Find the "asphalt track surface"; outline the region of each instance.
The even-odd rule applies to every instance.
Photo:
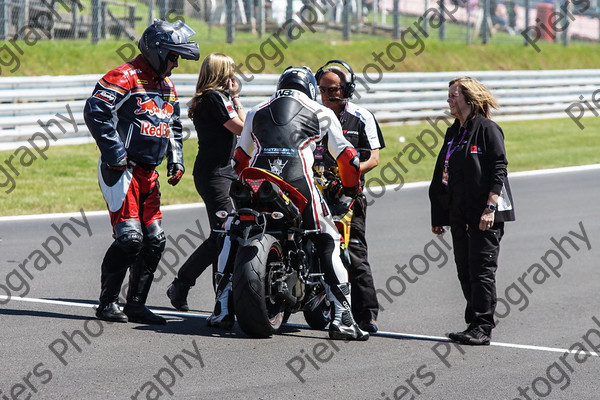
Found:
[[[491,347],[454,346],[443,339],[446,332],[465,329],[462,314],[464,306],[450,250],[430,233],[429,208],[425,185],[407,185],[398,191],[391,187],[369,207],[368,238],[376,286],[381,289],[380,333],[363,342],[329,341],[326,331],[309,330],[299,313],[294,315],[279,334],[269,339],[248,339],[236,325],[231,332],[206,327],[205,321],[214,301],[208,270],[189,294],[192,313],[168,315],[168,325],[108,324],[94,319],[93,310],[99,290],[99,263],[111,241],[108,219],[104,213],[86,213],[87,224],[80,214],[30,219],[0,219],[0,315],[1,343],[0,399],[356,399],[599,399],[600,356],[599,260],[600,252],[599,166],[585,170],[565,170],[550,174],[516,174],[511,177],[518,221],[506,225],[497,276],[499,316]],[[171,238],[186,234],[190,241],[180,238],[178,250],[170,240],[165,261],[179,267],[193,246],[200,243],[196,221],[206,230],[205,208],[197,206],[165,211],[164,228]],[[164,292],[173,275],[163,261],[151,291],[148,305],[162,313],[172,311]],[[52,226],[63,227],[62,238]]]

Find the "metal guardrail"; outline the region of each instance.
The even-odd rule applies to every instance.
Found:
[[[521,119],[567,117],[565,110],[573,103],[592,99],[593,94],[600,86],[600,70],[545,70],[541,71],[475,71],[423,73],[384,73],[377,80],[357,74],[355,101],[374,113],[379,122],[386,123],[399,123],[439,118],[449,109],[446,102],[448,82],[458,76],[472,76],[483,82],[496,97],[500,107],[493,117],[500,119]],[[78,75],[72,76],[11,77],[0,78],[0,149],[16,148],[47,126],[59,139],[90,138],[82,116],[84,105],[100,75]],[[251,82],[242,82],[242,101],[247,108],[254,106],[270,96],[275,89],[278,75],[272,74],[253,75]],[[186,104],[194,93],[197,74],[175,74],[172,78],[176,85],[182,107],[182,114],[186,113]],[[192,122],[184,115],[181,120],[191,136],[195,136]],[[60,119],[58,115],[74,119],[76,127]],[[52,119],[60,122],[65,132],[52,125]]]

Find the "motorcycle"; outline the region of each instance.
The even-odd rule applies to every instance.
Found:
[[[292,313],[302,311],[309,326],[314,329],[324,329],[332,319],[332,306],[328,298],[324,278],[313,241],[319,230],[301,229],[302,212],[308,201],[298,190],[267,170],[250,167],[244,170],[230,188],[230,196],[234,204],[234,211],[220,216],[228,219],[226,233],[239,244],[233,267],[232,292],[235,313],[239,326],[250,337],[269,337],[276,332]],[[336,224],[345,237],[342,241],[343,261],[349,262],[346,246],[350,230],[351,208],[351,203],[341,218],[335,218]],[[340,183],[333,183],[338,177],[316,173],[316,184],[324,191]]]

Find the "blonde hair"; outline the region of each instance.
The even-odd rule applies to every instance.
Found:
[[[454,78],[449,83],[449,87],[455,84],[459,84],[463,95],[467,104],[471,105],[471,111],[469,118],[480,114],[489,119],[491,115],[491,109],[498,109],[498,105],[495,99],[488,89],[481,83],[474,78],[466,77]]]
[[[224,91],[227,87],[227,80],[233,77],[235,72],[235,64],[232,58],[222,53],[213,52],[206,56],[201,65],[194,95],[191,102],[188,112],[188,117],[192,120],[194,110],[196,107],[200,97],[206,91],[211,90]]]

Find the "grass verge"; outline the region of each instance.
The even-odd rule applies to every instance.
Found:
[[[418,36],[394,40],[389,37],[364,34],[353,35],[350,41],[343,41],[339,31],[316,32],[306,29],[295,33],[294,40],[287,42],[283,33],[267,33],[261,38],[249,32],[238,31],[235,35],[235,43],[227,44],[224,27],[214,27],[190,18],[190,23],[197,33],[194,38],[199,44],[201,52],[201,61],[182,61],[176,72],[196,74],[205,55],[213,51],[223,52],[231,56],[239,64],[244,64],[240,69],[242,73],[281,73],[284,68],[290,65],[306,65],[315,69],[331,58],[342,58],[352,66],[356,72],[373,72],[373,64],[378,66],[383,72],[414,72],[493,70],[585,69],[597,68],[600,63],[600,53],[595,42],[572,42],[567,46],[542,42],[536,44],[540,49],[523,45],[523,37],[519,35],[511,36],[505,33],[497,33],[487,45],[480,44],[474,39],[472,45],[466,45],[462,26],[450,24],[448,28],[448,36],[452,40],[440,41],[437,29],[432,29],[427,38]],[[13,59],[7,59],[7,54],[3,56],[0,74],[4,76],[72,75],[79,74],[103,74],[136,55],[137,47],[135,41],[107,39],[92,45],[89,39],[74,40],[38,40],[7,42],[0,41],[0,46],[6,45],[8,50],[20,49]],[[404,18],[403,26],[411,26],[412,18]],[[137,28],[141,34],[144,23]]]
[[[260,41],[242,41],[232,44],[211,41],[200,43],[201,58],[198,62],[183,60],[175,72],[197,74],[202,60],[209,52],[218,51],[230,55],[238,64],[243,63],[241,71],[246,74],[253,71],[279,74],[288,65],[306,65],[315,70],[331,57],[340,57],[353,66],[356,72],[363,72],[368,64],[377,63],[373,54],[385,53],[381,59],[386,63],[383,72],[416,72],[491,70],[587,69],[597,68],[600,63],[600,54],[597,50],[597,44],[573,44],[567,47],[544,43],[540,44],[540,52],[517,43],[492,43],[487,45],[475,44],[469,46],[455,42],[443,42],[433,39],[425,41],[423,45],[408,51],[401,62],[393,62],[385,54],[391,39],[370,39],[347,42],[337,41],[316,42],[299,40],[288,44],[286,49],[279,47],[265,49],[270,59],[260,56],[264,62],[264,66],[249,58],[252,53],[260,55]],[[131,42],[104,41],[92,46],[88,41],[45,41],[30,47],[23,45],[24,53],[19,59],[19,64],[11,63],[1,71],[2,76],[73,75],[80,74],[103,74],[135,55],[136,49]],[[401,54],[394,53],[393,57],[401,58]]]

